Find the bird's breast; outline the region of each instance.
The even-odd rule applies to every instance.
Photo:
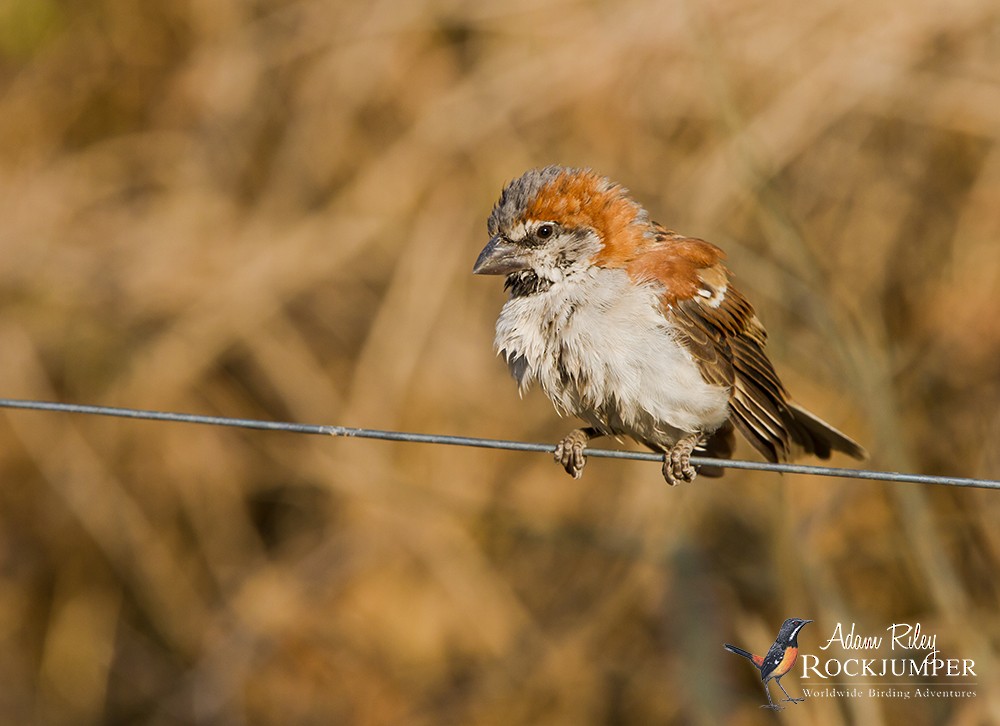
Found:
[[[671,322],[661,312],[656,289],[649,285],[636,285],[623,270],[592,268],[585,273],[553,283],[548,289],[528,295],[514,296],[505,304],[497,323],[496,345],[522,390],[537,382],[561,414],[575,414],[610,434],[626,434],[641,441],[670,445],[683,433],[715,430],[728,416],[728,389],[706,383],[690,353],[676,340]]]

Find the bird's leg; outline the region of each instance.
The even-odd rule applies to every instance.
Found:
[[[777,683],[786,697],[784,700],[789,701],[793,703],[803,702],[806,698],[793,698],[789,695],[780,682],[780,677],[776,679]]]
[[[575,478],[580,478],[586,462],[585,448],[590,440],[603,435],[599,430],[593,427],[584,427],[572,431],[561,440],[554,450],[554,460],[562,465],[566,472]]]
[[[702,433],[692,433],[678,440],[665,454],[662,470],[666,482],[672,486],[682,482],[689,482],[693,481],[697,473],[690,461],[691,454],[702,438]]]
[[[762,684],[769,702],[768,705],[762,705],[761,708],[765,708],[776,711],[784,709],[783,707],[774,703],[771,697],[766,681]]]

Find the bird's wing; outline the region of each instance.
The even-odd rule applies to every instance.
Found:
[[[783,647],[777,643],[774,643],[763,658],[758,667],[760,668],[762,680],[766,681],[773,676],[781,677],[791,666],[791,662],[785,663],[786,658],[790,658],[793,663],[798,649],[791,649]],[[779,668],[779,666],[784,666],[784,668]]]
[[[630,262],[628,270],[633,279],[651,281],[662,286],[661,301],[664,316],[673,324],[674,333],[691,354],[706,382],[731,388],[730,405],[735,426],[768,461],[784,461],[791,457],[793,442],[798,443],[804,434],[788,401],[788,396],[764,350],[766,333],[749,302],[730,283],[730,274],[722,263],[725,254],[718,248],[702,240],[682,236],[657,226],[657,240]]]

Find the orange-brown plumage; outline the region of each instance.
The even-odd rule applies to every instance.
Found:
[[[642,229],[632,224],[642,209],[624,194],[622,188],[590,170],[581,171],[566,169],[545,186],[526,209],[527,218],[539,220],[557,220],[566,227],[593,228],[603,239],[616,241],[614,245],[606,245],[594,260],[595,264],[611,267],[617,267],[628,263],[641,247]]]
[[[656,235],[653,241],[646,243],[641,250],[635,251],[624,265],[630,276],[636,283],[651,282],[661,285],[663,289],[660,296],[664,306],[668,308],[680,300],[692,298],[707,284],[723,285],[729,277],[721,263],[725,256],[721,249],[703,240],[685,237],[654,225]],[[620,246],[618,242],[609,242],[604,249],[616,249]]]
[[[780,677],[789,671],[796,661],[798,653],[798,646],[789,646],[785,649],[780,661],[768,675],[774,677]]]

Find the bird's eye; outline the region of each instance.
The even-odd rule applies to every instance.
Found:
[[[551,224],[542,224],[537,228],[536,232],[536,236],[540,239],[547,239],[551,237],[554,233],[554,226]]]

